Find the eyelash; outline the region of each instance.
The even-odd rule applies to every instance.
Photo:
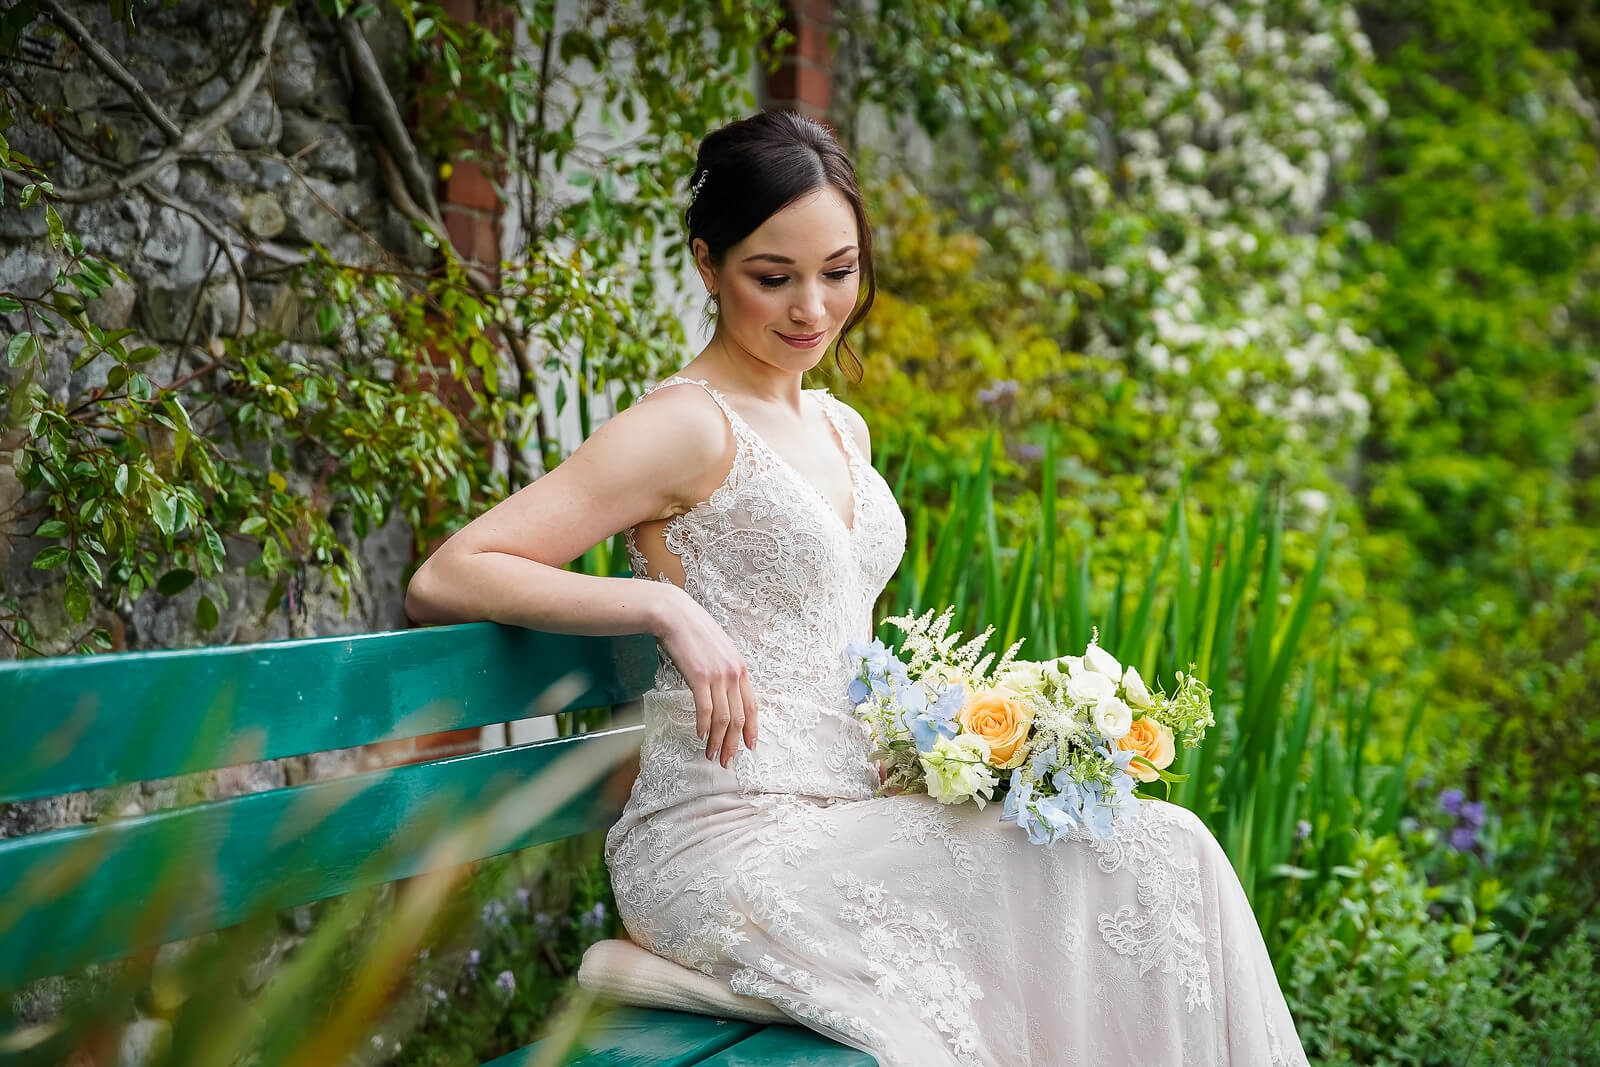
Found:
[[[758,279],[759,286],[769,289],[778,288],[789,280],[788,276],[765,276]],[[850,276],[856,273],[856,268],[846,268],[825,273],[824,277],[836,282],[841,282]]]

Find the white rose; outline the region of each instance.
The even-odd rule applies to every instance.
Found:
[[[1152,706],[1152,698],[1146,686],[1136,668],[1129,666],[1123,678],[1126,700],[1132,706],[1146,710]]]
[[[999,686],[1021,693],[1037,689],[1042,684],[1045,674],[1045,665],[1030,661],[1015,661],[997,681]]]
[[[1059,658],[1055,661],[1063,671],[1069,675],[1076,675],[1084,672],[1085,668],[1083,657],[1067,655]]]
[[[1132,709],[1115,695],[1101,700],[1095,705],[1092,715],[1095,727],[1107,740],[1115,741],[1120,739],[1128,733],[1132,725]]]
[[[1117,683],[1112,679],[1102,674],[1086,670],[1072,675],[1067,682],[1067,691],[1074,701],[1082,703],[1095,704],[1107,698],[1114,698],[1117,690]]]
[[[1113,679],[1121,679],[1123,672],[1123,667],[1116,659],[1096,644],[1090,644],[1086,650],[1084,662],[1089,669]]]

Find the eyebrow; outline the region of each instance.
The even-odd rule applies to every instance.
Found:
[[[785,265],[794,265],[795,261],[788,257],[771,253],[759,253],[745,258],[742,262],[747,263],[755,261],[765,261]],[[847,245],[825,257],[825,261],[829,261],[858,250],[857,245]]]

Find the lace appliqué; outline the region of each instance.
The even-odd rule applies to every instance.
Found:
[[[1196,914],[1202,900],[1198,859],[1177,860],[1171,835],[1176,826],[1171,806],[1142,802],[1140,816],[1106,840],[1082,832],[1073,837],[1088,844],[1099,854],[1099,867],[1108,874],[1127,867],[1136,877],[1138,907],[1128,904],[1098,918],[1099,928],[1108,945],[1120,954],[1137,958],[1141,977],[1153,969],[1176,975],[1186,992],[1186,1010],[1211,1009],[1212,995],[1209,964],[1204,952],[1205,938]]]
[[[944,846],[950,860],[949,870],[961,877],[972,891],[979,891],[984,885],[983,871],[994,861],[960,833],[958,819],[938,804],[906,797],[902,802],[892,803],[889,810],[893,813],[895,828],[891,836],[892,841],[910,840],[924,846],[930,837]]]
[[[912,915],[903,903],[889,896],[882,882],[868,882],[847,871],[833,875],[833,882],[846,901],[840,913],[842,919],[860,928],[859,946],[868,963],[878,994],[887,999],[910,999],[943,1036],[961,1065],[979,1066],[980,1031],[970,1012],[972,1003],[983,998],[983,992],[946,953],[953,955],[963,941],[960,929],[932,911],[924,910]]]
[[[875,1047],[885,1047],[889,1042],[865,1020],[838,1010],[821,1007],[814,998],[821,984],[814,975],[802,969],[788,966],[764,954],[755,965],[739,969],[730,977],[730,987],[733,993],[759,998],[771,1002],[789,1014],[819,1027],[852,1037],[865,1044]]]

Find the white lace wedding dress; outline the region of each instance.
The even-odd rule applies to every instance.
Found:
[[[1223,851],[1188,810],[1149,800],[1113,840],[1073,839],[1043,848],[1000,819],[998,807],[944,806],[923,795],[879,797],[867,738],[847,699],[846,642],[869,636],[872,605],[901,559],[906,529],[888,486],[858,451],[835,398],[819,390],[805,394],[826,411],[850,465],[854,510],[848,527],[815,486],[769,448],[715,390],[709,392],[732,426],[737,456],[724,483],[703,503],[667,524],[664,544],[681,562],[685,588],[718,621],[746,657],[759,705],[759,741],[725,769],[704,757],[692,699],[675,667],[665,661],[644,703],[646,726],[639,777],[606,851],[620,914],[637,944],[777,1006],[795,1020],[896,1067],[943,1065],[1146,1067],[1301,1064],[1306,1061],[1249,904]],[[636,575],[650,572],[630,531],[629,550]]]

